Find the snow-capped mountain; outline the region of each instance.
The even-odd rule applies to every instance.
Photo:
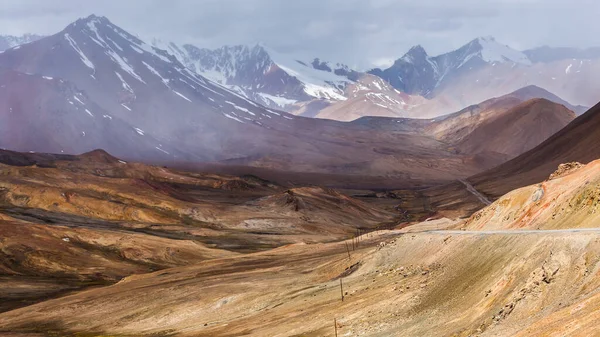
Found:
[[[99,148],[137,160],[144,160],[162,155],[166,158],[168,153],[183,159],[185,155],[179,150],[126,122],[115,113],[109,112],[93,101],[81,90],[68,81],[53,77],[23,73],[10,70],[1,70],[0,76],[0,147],[23,152],[80,153]]]
[[[487,65],[499,63],[508,63],[512,65],[528,66],[532,63],[525,54],[500,43],[491,37],[480,37],[454,51],[434,57],[429,56],[422,46],[416,46],[412,48],[389,68],[383,70],[376,68],[369,72],[386,80],[397,89],[410,94],[417,94],[430,97],[435,95],[434,91],[459,73],[467,71]]]
[[[166,51],[155,48],[115,25],[106,18],[93,16],[76,21],[57,34],[0,53],[0,68],[10,69],[15,72],[65,82],[77,92],[85,96],[85,100],[76,94],[65,98],[63,104],[54,96],[38,105],[44,109],[34,108],[25,103],[33,93],[23,86],[19,95],[14,90],[7,108],[14,114],[17,106],[28,106],[32,109],[19,109],[30,123],[41,120],[57,125],[55,130],[68,133],[60,138],[84,146],[86,142],[76,140],[82,137],[101,137],[102,128],[94,128],[99,123],[122,121],[130,126],[128,135],[155,139],[154,157],[146,155],[147,159],[207,160],[223,154],[220,147],[230,146],[222,142],[235,142],[236,135],[257,133],[255,129],[271,129],[294,118],[287,114],[267,109],[210,81],[188,69]],[[81,129],[73,130],[72,119],[63,114],[64,106],[97,123],[80,123]],[[123,137],[122,152],[117,147],[115,155],[128,156],[132,149]],[[70,147],[64,143],[56,143],[54,148],[43,150],[57,152]],[[47,111],[57,112],[42,118],[37,114]],[[244,150],[231,150],[230,155],[245,154]],[[167,151],[166,146],[181,150]],[[94,149],[78,148],[83,152]],[[22,128],[35,128],[24,124]],[[53,122],[47,118],[57,118]]]
[[[502,44],[490,37],[476,39],[454,51],[431,58],[422,46],[413,47],[387,70],[375,69],[368,74],[355,71],[342,64],[323,61],[318,58],[305,60],[262,46],[226,46],[216,49],[200,48],[187,44],[164,43],[156,40],[149,44],[117,27],[104,18],[93,16],[69,25],[64,33],[31,43],[26,42],[39,38],[33,35],[10,39],[11,47],[0,55],[9,69],[69,80],[79,88],[97,95],[92,99],[108,109],[131,109],[133,104],[153,115],[169,108],[172,98],[179,98],[178,106],[191,99],[189,91],[202,91],[200,84],[234,93],[237,98],[247,99],[250,105],[259,105],[308,117],[324,117],[345,120],[366,116],[415,117],[420,118],[440,116],[493,97],[500,96],[529,85],[536,85],[551,91],[571,103],[590,106],[598,99],[589,83],[596,83],[600,61],[593,49],[579,51],[565,48],[538,49],[520,52]],[[204,95],[200,102],[240,121],[265,124],[249,114],[242,118],[222,104],[211,101]],[[155,82],[171,96],[163,100],[146,87]],[[118,95],[106,90],[119,88]],[[382,79],[381,83],[373,79],[373,74]],[[149,122],[135,120],[140,126]],[[564,58],[576,55],[583,59]],[[29,50],[20,56],[23,48]],[[66,56],[60,54],[70,49]],[[191,107],[177,108],[184,111]]]
[[[343,64],[326,62],[316,58],[312,60],[301,60],[293,56],[281,53],[261,45],[249,46],[225,46],[214,50],[201,48],[188,44],[180,45],[154,40],[153,45],[166,50],[178,58],[178,60],[192,70],[263,105],[282,109],[296,103],[316,99],[331,101],[340,101],[345,100],[344,91],[347,85],[352,84],[359,74]]]
[[[165,49],[189,69],[206,77],[262,105],[287,111],[302,116],[328,118],[345,121],[365,116],[411,117],[421,118],[434,117],[453,112],[493,97],[504,95],[531,84],[546,88],[551,84],[541,80],[530,82],[522,77],[532,77],[527,71],[535,65],[526,54],[502,44],[491,37],[482,37],[473,40],[459,49],[434,57],[428,55],[422,46],[413,47],[387,70],[373,69],[369,75],[353,70],[342,64],[333,64],[316,59],[305,61],[260,45],[252,46],[225,46],[214,50],[157,41],[153,45]],[[372,75],[382,78],[384,84],[375,87]],[[495,74],[493,79],[480,73]],[[463,82],[466,77],[474,83]],[[366,91],[365,81],[371,85]],[[504,78],[509,73],[518,75]],[[386,89],[390,84],[394,90]],[[501,68],[505,74],[497,72]],[[464,83],[457,87],[455,83]]]
[[[10,48],[14,48],[23,44],[29,43],[40,39],[43,36],[32,34],[25,34],[21,36],[4,35],[0,35],[0,52]]]

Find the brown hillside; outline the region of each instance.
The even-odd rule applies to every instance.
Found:
[[[514,189],[545,180],[551,173],[555,171],[559,164],[574,161],[585,163],[600,158],[600,107],[600,103],[538,146],[514,159],[495,168],[469,178],[470,182],[481,192],[491,197],[496,198]]]
[[[494,115],[482,121],[474,130],[458,143],[458,147],[461,151],[469,153],[494,152],[502,153],[514,157],[531,149],[567,125],[576,117],[575,113],[563,106],[544,99],[532,99],[503,112]]]

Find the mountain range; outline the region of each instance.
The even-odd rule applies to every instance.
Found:
[[[490,64],[501,63],[509,63],[514,66],[519,65],[528,66],[532,63],[526,55],[499,43],[492,37],[482,37],[474,40],[454,51],[434,57],[430,57],[422,46],[418,45],[413,47],[390,67],[386,69],[374,69],[369,72],[386,80],[397,89],[410,94],[417,94],[427,97],[434,97],[437,89],[452,81],[462,73]]]
[[[169,51],[190,69],[247,97],[262,105],[285,110],[298,115],[349,121],[366,115],[396,117],[431,118],[450,113],[492,97],[497,97],[530,85],[535,85],[547,90],[578,107],[575,111],[580,114],[595,103],[595,94],[580,88],[595,80],[596,62],[600,55],[594,48],[583,50],[545,47],[523,51],[519,51],[502,44],[491,37],[480,37],[453,51],[438,56],[430,57],[422,46],[415,46],[386,69],[373,69],[366,72],[354,70],[344,64],[324,61],[318,58],[307,60],[296,58],[292,55],[280,53],[265,46],[226,46],[212,50],[188,44],[179,45],[172,42],[153,41],[153,45]],[[573,82],[568,86],[561,86],[562,81]],[[377,85],[380,77],[387,84]],[[332,113],[343,109],[347,114]]]
[[[360,71],[338,62],[331,62],[318,58],[302,59],[259,44],[253,46],[237,45],[211,49],[203,48],[190,44],[180,44],[153,39],[150,45],[172,55],[186,68],[260,105],[304,116],[348,121],[365,116],[431,118],[454,112],[487,99],[504,95],[530,85],[541,87],[560,97],[561,103],[566,101],[576,106],[575,112],[580,114],[596,103],[594,93],[587,88],[595,84],[600,56],[599,48],[586,49],[541,47],[523,51],[518,51],[497,41],[492,37],[479,37],[454,51],[431,57],[421,45],[414,46],[388,68]],[[37,35],[29,34],[21,37],[0,36],[0,51],[42,38]]]

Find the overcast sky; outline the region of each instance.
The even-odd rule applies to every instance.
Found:
[[[104,15],[117,25],[143,38],[155,37],[180,42],[190,42],[202,47],[216,47],[226,44],[252,44],[260,42],[283,52],[292,52],[302,57],[319,57],[327,60],[343,62],[360,69],[383,63],[401,57],[412,45],[421,44],[432,56],[457,48],[478,36],[494,36],[499,41],[520,50],[542,45],[583,47],[600,46],[600,30],[595,23],[600,9],[600,0],[101,0],[0,0],[0,34],[21,34],[26,33],[51,34],[59,31],[72,21],[90,14]]]

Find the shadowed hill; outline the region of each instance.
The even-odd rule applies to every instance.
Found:
[[[538,146],[527,152],[495,168],[474,176],[468,179],[479,191],[491,197],[496,198],[514,189],[542,181],[548,177],[561,163],[571,162],[575,161],[585,163],[600,158],[600,107],[600,103],[576,119],[563,129],[558,132]]]
[[[457,144],[458,148],[467,153],[496,152],[515,156],[530,150],[567,125],[575,118],[575,113],[563,106],[544,99],[531,99],[502,113],[497,114],[484,121],[474,130]]]

